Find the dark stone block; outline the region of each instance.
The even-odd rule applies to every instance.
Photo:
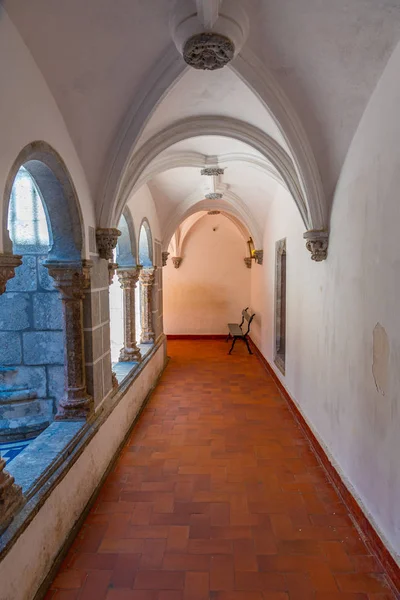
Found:
[[[5,365],[19,365],[22,360],[22,354],[20,334],[16,333],[8,332],[0,332],[0,364]]]
[[[27,332],[23,334],[24,363],[28,365],[62,364],[64,361],[64,353],[63,332]]]
[[[46,293],[40,293],[34,294],[33,301],[33,310],[34,328],[40,330],[54,329],[63,330],[62,304],[60,295],[57,291],[52,293],[48,292]]]
[[[8,293],[8,292],[0,296],[0,330],[5,331],[18,331],[30,328],[30,303],[29,301],[30,295],[25,293]]]

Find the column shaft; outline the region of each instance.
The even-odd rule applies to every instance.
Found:
[[[124,346],[120,352],[119,361],[123,362],[140,361],[141,357],[140,350],[137,345],[136,338],[135,300],[135,290],[139,277],[140,268],[130,268],[128,269],[120,269],[117,271],[118,277],[123,293],[124,330]]]
[[[54,263],[47,262],[46,266],[54,279],[56,288],[61,294],[63,314],[64,350],[64,395],[59,404],[56,420],[65,420],[86,419],[92,409],[92,398],[87,394],[84,355],[83,324],[83,304],[84,290],[87,286],[89,269],[87,265]]]
[[[155,340],[155,336],[153,324],[152,305],[152,289],[154,284],[156,267],[149,268],[143,268],[140,272],[140,276],[139,276],[141,287],[140,285],[141,295],[141,326],[142,330],[141,337],[141,343],[153,343]]]

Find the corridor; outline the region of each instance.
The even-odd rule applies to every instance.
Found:
[[[227,356],[227,344],[219,341],[172,341],[168,343],[169,364],[75,540],[45,599],[56,600],[393,600],[379,565],[360,539],[342,503],[331,486],[286,403],[281,397],[273,381],[255,356],[249,356],[241,344],[237,344],[233,356]]]

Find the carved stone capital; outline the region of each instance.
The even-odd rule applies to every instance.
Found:
[[[5,469],[5,460],[0,457],[0,534],[8,525],[18,510],[26,502],[22,492],[22,489],[14,483],[14,479]]]
[[[50,261],[46,261],[42,264],[48,269],[50,275],[54,280],[54,284],[56,288],[61,294],[63,300],[71,299],[83,299],[85,290],[88,288],[90,281],[90,270],[93,264],[89,261],[83,261],[75,263],[69,263]]]
[[[180,266],[182,262],[182,257],[172,257],[172,261],[174,268],[178,269]]]
[[[163,267],[167,265],[167,261],[170,254],[169,252],[162,252],[162,265]]]
[[[15,269],[22,264],[22,256],[18,255],[8,254],[0,254],[0,295],[6,291],[6,286],[7,282],[15,276]]]
[[[118,264],[113,262],[110,262],[108,265],[109,283],[109,285],[112,285],[115,272],[118,268]]]
[[[122,233],[116,228],[100,228],[96,230],[96,239],[99,256],[104,259],[109,260],[113,260],[113,250],[117,247],[118,238]]]
[[[320,262],[327,258],[327,254],[329,238],[329,232],[322,230],[309,230],[304,233],[303,236],[306,241],[306,247],[311,253],[311,259],[315,261]]]
[[[256,264],[262,265],[263,263],[263,250],[255,250],[254,253],[255,260]]]
[[[217,33],[205,32],[204,33],[196,34],[189,38],[183,48],[183,57],[186,63],[194,68],[204,70],[214,70],[222,68],[233,59],[235,52],[235,47],[233,42],[225,36]]]
[[[139,278],[141,284],[145,286],[151,286],[154,284],[156,267],[151,267],[149,268],[144,268],[140,269]]]
[[[131,268],[121,268],[117,270],[117,274],[121,288],[124,289],[135,289],[136,285],[138,281],[141,268],[139,267],[133,267]]]
[[[244,257],[244,262],[247,268],[251,269],[252,265],[252,258],[248,257],[246,257],[245,259]]]

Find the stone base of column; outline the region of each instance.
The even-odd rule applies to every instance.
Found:
[[[60,421],[63,420],[86,420],[91,413],[93,408],[93,399],[88,395],[85,396],[77,399],[62,399],[59,404],[58,410],[54,420]]]
[[[5,471],[5,460],[0,458],[0,533],[6,528],[11,521],[18,510],[26,502],[22,492],[21,488],[14,483],[14,478]]]
[[[143,333],[140,340],[142,344],[147,344],[154,343],[155,341],[155,333],[153,332],[146,332],[144,333]]]
[[[141,362],[142,358],[140,350],[137,346],[136,348],[122,348],[120,352],[119,358],[119,362]]]

